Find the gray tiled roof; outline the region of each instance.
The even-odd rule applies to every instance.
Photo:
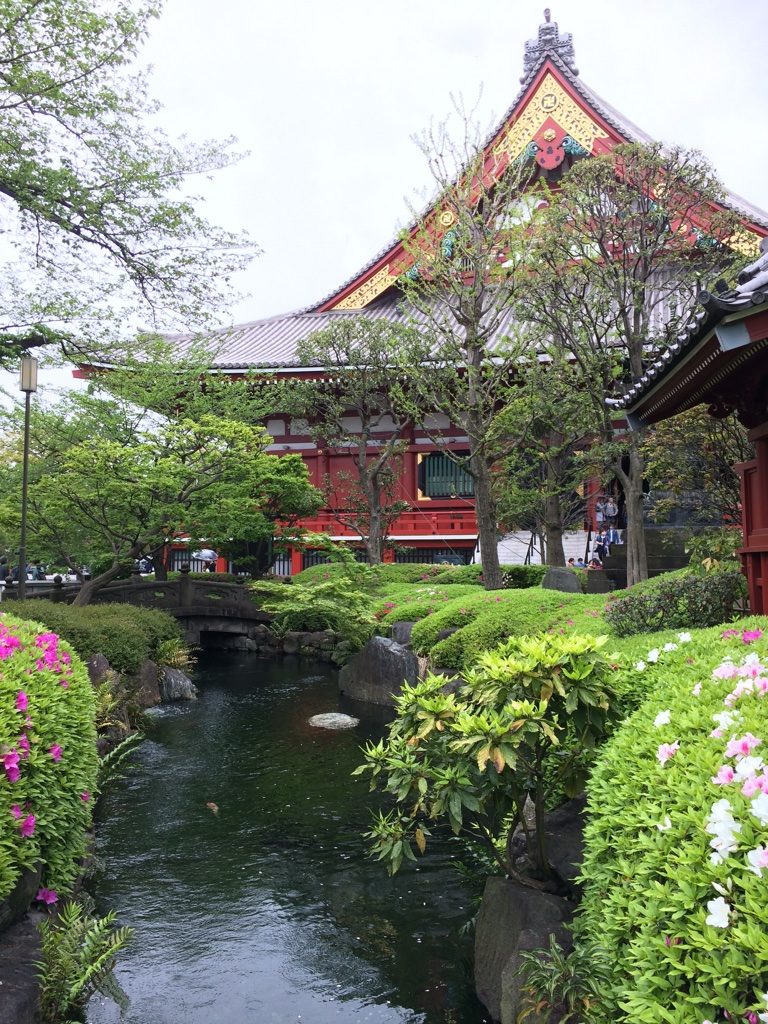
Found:
[[[620,408],[632,408],[658,381],[663,375],[685,356],[687,352],[728,315],[748,311],[756,307],[768,304],[768,246],[764,246],[762,255],[743,269],[738,276],[739,283],[735,289],[700,293],[696,300],[702,308],[696,311],[686,327],[676,338],[674,342],[650,365],[646,371],[620,399],[607,399],[607,404]]]

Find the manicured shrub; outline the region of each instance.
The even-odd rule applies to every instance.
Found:
[[[418,653],[429,653],[433,664],[438,667],[458,670],[473,663],[483,652],[490,650],[509,637],[547,631],[597,633],[605,631],[601,613],[605,601],[602,595],[587,596],[533,588],[522,591],[484,593],[476,597],[453,603],[413,628],[412,642]],[[439,630],[458,626],[456,633],[438,642]],[[462,615],[462,606],[467,610]]]
[[[420,586],[404,585],[386,587],[386,597],[377,601],[374,606],[375,616],[382,622],[407,621],[417,622],[440,610],[450,601],[463,597],[477,594],[477,587],[471,585],[457,586],[442,586],[426,584]]]
[[[539,586],[545,575],[548,567],[544,565],[506,565],[501,567],[505,589],[524,589]]]
[[[162,641],[180,637],[181,631],[175,619],[163,610],[147,609],[124,604],[109,604],[78,607],[36,599],[28,602],[3,602],[3,609],[22,619],[40,622],[69,642],[83,660],[88,660],[93,654],[102,653],[117,672],[136,673],[143,661],[154,657]]]
[[[682,634],[665,645],[647,646],[637,664],[637,675],[653,678],[652,695],[603,748],[589,785],[588,823],[583,871],[584,899],[576,927],[577,943],[600,943],[613,966],[612,981],[601,990],[601,1005],[589,1020],[643,1024],[762,1020],[768,1009],[766,994],[768,975],[768,771],[762,758],[768,735],[768,644],[762,634],[768,627],[765,619],[741,621],[739,627]]]
[[[12,891],[22,869],[43,863],[43,888],[50,890],[68,890],[76,877],[78,864],[85,854],[85,832],[89,828],[97,773],[96,737],[94,723],[94,694],[84,666],[70,645],[38,623],[22,621],[5,613],[0,614],[0,901]]]
[[[650,632],[663,628],[706,628],[726,621],[732,616],[734,608],[745,594],[745,580],[740,572],[732,570],[710,572],[703,575],[686,570],[657,577],[635,587],[624,595],[612,598],[606,605],[605,616],[616,635],[621,636]]]

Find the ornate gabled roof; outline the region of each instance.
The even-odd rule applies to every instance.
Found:
[[[607,404],[626,411],[631,425],[648,424],[670,415],[670,396],[677,394],[675,412],[710,399],[706,385],[723,370],[731,371],[734,367],[755,356],[765,359],[764,328],[751,332],[741,321],[747,316],[765,311],[768,317],[768,239],[762,239],[760,258],[741,269],[737,286],[729,291],[720,283],[713,292],[702,291],[697,298],[700,307],[685,329],[620,399],[609,399]],[[704,346],[708,347],[705,359],[697,359]]]
[[[497,126],[484,141],[482,149],[506,155],[513,161],[528,152],[545,171],[554,170],[562,161],[566,152],[582,155],[598,155],[621,143],[634,142],[651,143],[651,137],[603,99],[582,81],[576,68],[573,41],[570,33],[561,34],[557,23],[550,20],[550,10],[545,9],[545,23],[540,26],[537,39],[525,43],[524,69],[521,89]],[[397,279],[412,260],[399,238],[394,238],[350,278],[307,310],[364,309],[377,297],[396,285]],[[768,214],[728,192],[726,203],[754,226],[768,231]],[[417,222],[413,222],[401,233],[407,235],[417,230]]]

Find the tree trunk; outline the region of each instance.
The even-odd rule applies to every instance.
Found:
[[[545,500],[544,527],[546,536],[545,551],[545,564],[553,566],[565,566],[565,557],[563,543],[562,511],[559,495],[551,494]]]
[[[648,572],[644,525],[643,477],[644,471],[644,460],[639,450],[639,442],[633,438],[630,448],[629,456],[630,462],[629,473],[621,475],[625,493],[627,517],[627,532],[626,536],[627,552],[627,586],[630,587],[639,582],[648,578]]]
[[[169,552],[168,546],[164,543],[151,551],[150,554],[154,568],[155,579],[159,582],[165,582],[168,578],[168,569],[165,560]]]
[[[503,581],[498,554],[498,543],[495,507],[492,490],[491,470],[480,456],[472,460],[475,485],[475,500],[484,584],[486,590],[497,590],[503,588]]]
[[[98,576],[90,580],[84,581],[77,595],[72,603],[75,606],[85,606],[89,604],[97,592],[118,576],[123,567],[123,563],[117,563]]]

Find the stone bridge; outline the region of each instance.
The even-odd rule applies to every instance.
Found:
[[[256,626],[271,623],[272,616],[256,607],[251,600],[248,590],[242,582],[230,583],[215,580],[209,581],[191,577],[188,569],[182,569],[180,578],[163,582],[145,581],[139,577],[109,585],[98,591],[94,598],[94,603],[120,602],[142,607],[162,609],[177,618],[185,631],[185,639],[189,644],[205,645],[206,634],[227,634],[235,636],[249,636]]]
[[[231,583],[191,577],[189,569],[182,568],[179,578],[166,581],[147,581],[136,573],[130,579],[113,583],[96,592],[92,603],[126,603],[136,606],[164,610],[178,619],[184,630],[186,642],[204,647],[207,641],[212,646],[241,646],[235,642],[227,642],[228,637],[253,637],[254,631],[263,633],[272,616],[253,605],[244,582]],[[27,597],[70,602],[81,588],[79,583],[51,583],[27,584]],[[7,597],[14,597],[15,584],[7,585]]]

